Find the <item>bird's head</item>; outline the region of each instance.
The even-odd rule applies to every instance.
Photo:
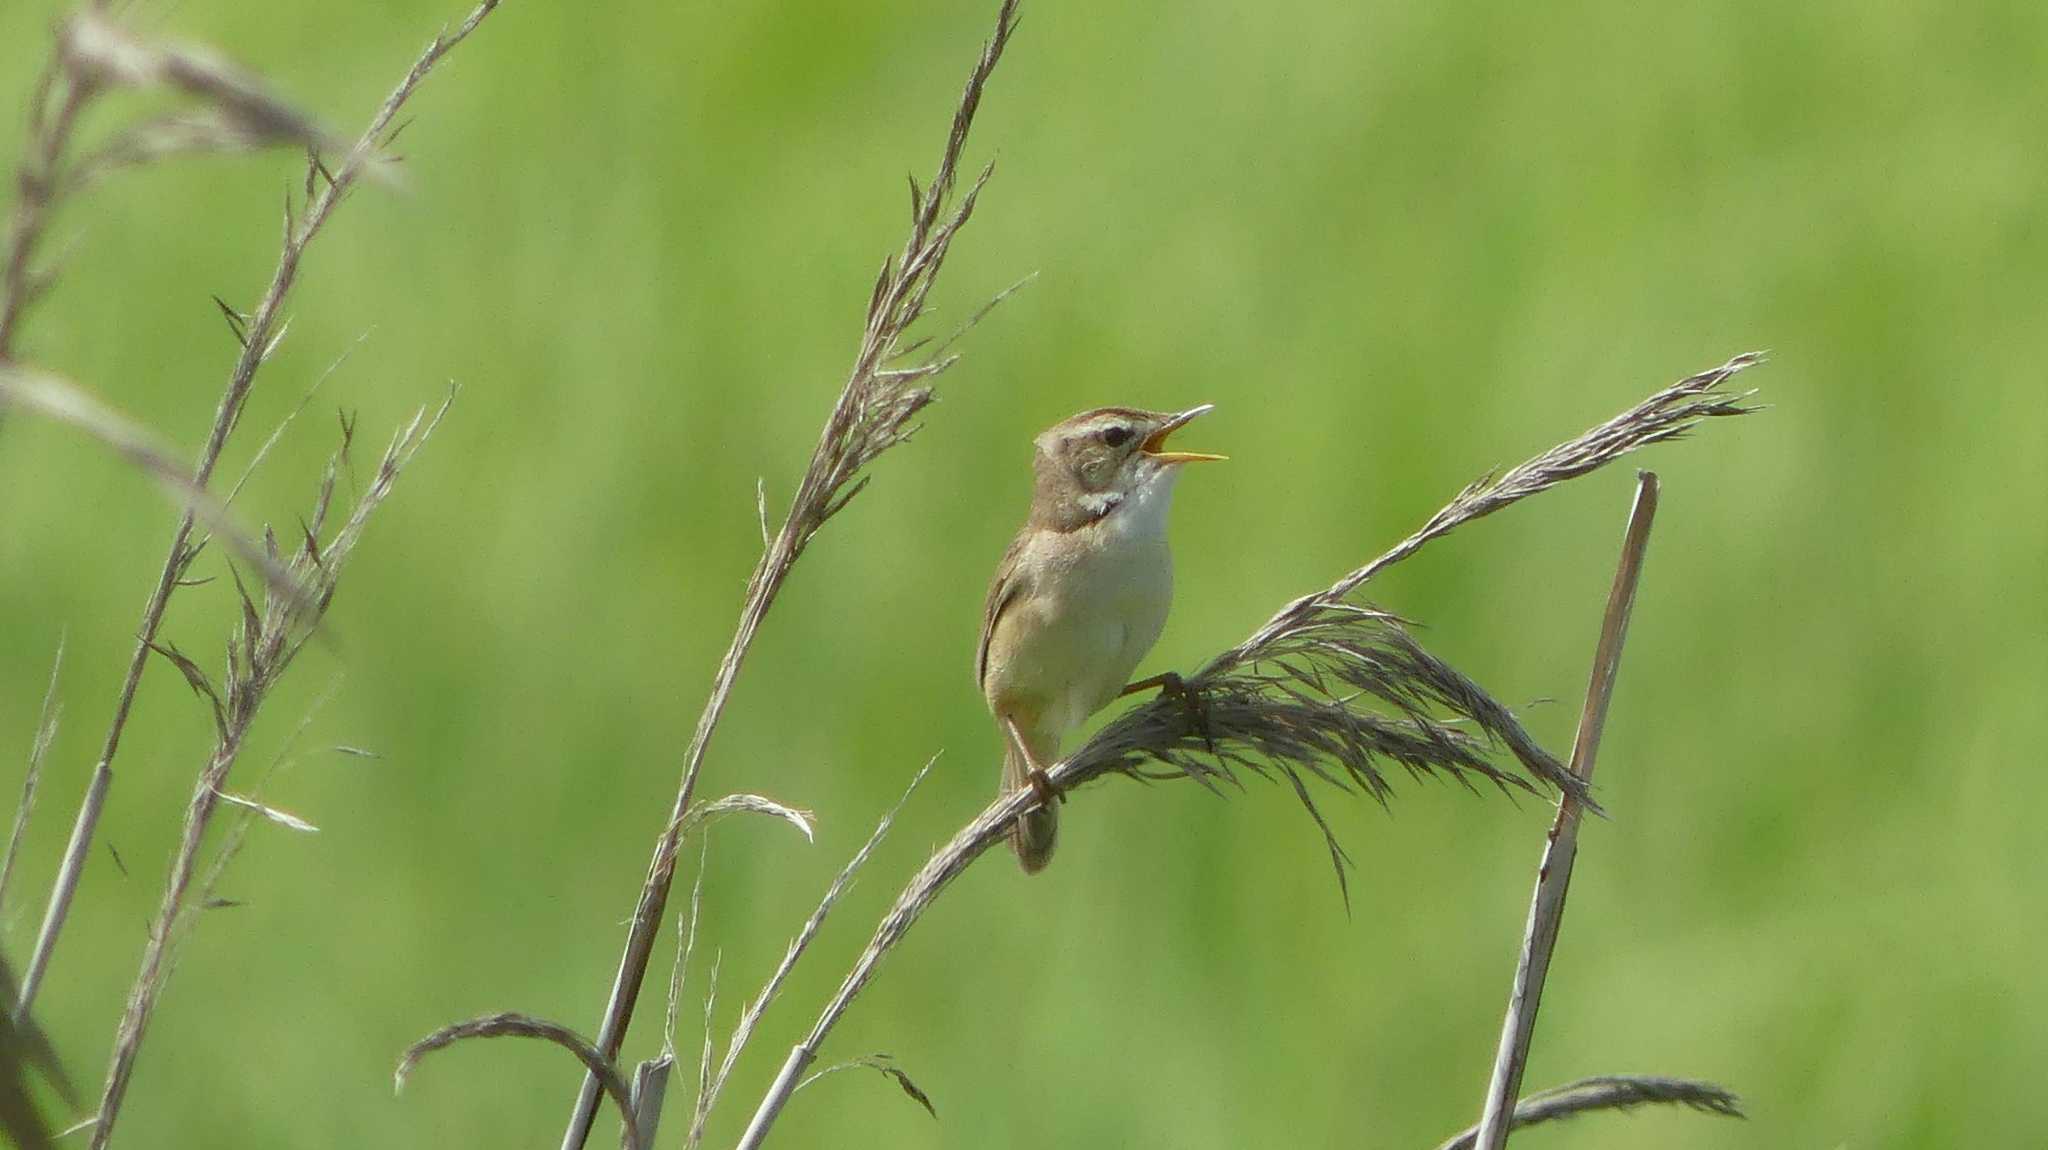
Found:
[[[1034,519],[1068,530],[1104,517],[1125,503],[1168,493],[1181,464],[1223,460],[1221,455],[1167,450],[1165,441],[1174,431],[1213,408],[1206,404],[1175,413],[1112,407],[1079,413],[1036,437]]]

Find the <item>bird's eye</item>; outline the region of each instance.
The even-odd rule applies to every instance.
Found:
[[[1119,425],[1106,428],[1101,433],[1101,438],[1104,443],[1112,448],[1119,447],[1131,439],[1134,433],[1130,428]]]

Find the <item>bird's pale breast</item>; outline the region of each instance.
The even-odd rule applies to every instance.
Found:
[[[1004,615],[992,637],[988,689],[991,700],[1000,699],[1054,745],[1115,697],[1162,632],[1172,598],[1172,560],[1161,522],[1151,515],[1119,513],[1070,533],[1044,536],[1043,553],[1027,557],[1035,573],[1033,591]]]

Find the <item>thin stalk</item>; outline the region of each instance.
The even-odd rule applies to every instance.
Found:
[[[10,362],[21,316],[47,286],[34,267],[34,258],[58,195],[58,171],[79,115],[98,90],[96,84],[65,67],[63,32],[32,94],[30,137],[17,174],[17,198],[11,218],[6,255],[0,267],[0,364]],[[53,112],[50,108],[50,97],[61,87],[62,93]]]
[[[114,1053],[90,1139],[93,1150],[103,1150],[110,1139],[133,1072],[136,1055],[162,982],[175,925],[196,868],[199,849],[220,790],[240,751],[247,722],[237,721],[228,740],[215,749],[189,800],[183,833],[144,952],[144,958],[121,1022]]]
[[[1502,1150],[1509,1135],[1550,961],[1558,936],[1575,857],[1583,806],[1567,793],[1561,798],[1541,863],[1510,1000],[1475,1143],[1478,1150]],[[1660,486],[1654,472],[1639,472],[1638,486],[1605,614],[1570,762],[1570,770],[1583,781],[1591,782],[1657,504]]]
[[[346,563],[363,536],[370,517],[390,494],[396,481],[447,412],[452,395],[428,422],[425,408],[397,433],[349,515],[322,550],[318,541],[341,452],[332,460],[302,546],[292,557],[292,573],[312,589],[310,600],[268,596],[261,611],[243,594],[244,622],[229,637],[224,697],[191,661],[168,647],[161,652],[177,663],[195,689],[213,701],[218,739],[188,803],[180,840],[117,1031],[92,1137],[92,1150],[102,1150],[110,1139],[157,1002],[163,993],[186,914],[195,913],[188,898],[211,821],[225,800],[305,830],[306,824],[225,790],[225,785],[268,693],[321,623]]]
[[[759,1150],[775,1120],[798,1087],[804,1072],[816,1058],[815,1051],[805,1042],[794,1046],[749,1123],[736,1150]]]
[[[276,343],[276,330],[303,253],[378,152],[394,118],[429,71],[497,6],[498,0],[483,0],[458,27],[436,37],[385,101],[342,164],[320,183],[302,218],[294,223],[287,211],[285,238],[269,285],[246,327],[238,356],[193,473],[193,487],[206,487],[252,388],[258,370]],[[113,764],[169,601],[196,550],[192,544],[196,513],[190,507],[182,513],[155,585],[146,603],[110,725],[65,850],[15,1008],[16,1019],[25,1017],[33,1004],[65,924],[113,778]],[[327,172],[316,159],[308,176]]]
[[[606,1058],[617,1059],[644,981],[674,876],[676,854],[704,758],[755,635],[788,575],[814,534],[866,486],[861,469],[916,430],[912,418],[934,398],[926,383],[952,365],[954,357],[933,357],[912,368],[891,368],[889,364],[913,352],[902,340],[919,318],[955,235],[970,217],[988,168],[954,201],[959,162],[982,95],[1015,26],[1018,0],[1003,0],[993,36],[986,42],[954,113],[940,162],[928,188],[911,183],[912,226],[901,253],[884,263],[873,290],[855,363],[824,427],[785,520],[753,570],[735,632],[719,665],[686,754],[672,814],[656,841],[595,1043]],[[586,1074],[561,1142],[562,1150],[581,1150],[599,1105],[600,1082]]]

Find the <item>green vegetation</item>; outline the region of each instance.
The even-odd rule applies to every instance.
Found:
[[[2032,1078],[2048,1049],[2048,855],[2037,847],[2048,741],[2043,298],[2048,296],[2048,10],[2036,4],[1434,6],[1430,4],[1028,5],[967,154],[999,164],[934,296],[940,334],[1027,271],[1040,276],[971,335],[922,431],[813,543],[768,620],[704,770],[705,794],[751,789],[818,812],[816,846],[763,819],[713,829],[700,944],[678,1046],[693,1057],[708,961],[719,954],[722,1035],[831,878],[930,754],[945,752],[743,1058],[711,1137],[725,1143],[907,875],[994,793],[998,746],[969,673],[985,582],[1025,506],[1029,436],[1082,407],[1218,405],[1184,444],[1233,456],[1181,485],[1176,610],[1146,671],[1189,667],[1407,532],[1473,476],[1560,440],[1678,377],[1763,346],[1773,362],[1742,377],[1773,409],[1645,454],[1665,492],[1598,776],[1610,821],[1589,824],[1527,1084],[1630,1070],[1712,1079],[1743,1095],[1750,1122],[1650,1112],[1529,1132],[1516,1147],[1928,1147],[2024,1144],[2048,1123]],[[852,357],[877,263],[902,241],[906,171],[926,174],[991,4],[534,5],[501,10],[418,94],[401,189],[364,186],[307,256],[289,331],[222,466],[232,476],[323,369],[369,331],[237,504],[290,535],[335,441],[334,407],[358,411],[360,463],[452,379],[463,393],[365,537],[329,620],[267,707],[246,761],[259,768],[340,675],[300,748],[367,746],[377,760],[307,752],[267,793],[322,834],[259,827],[188,944],[142,1052],[121,1132],[139,1145],[553,1145],[577,1082],[568,1057],[536,1044],[479,1044],[436,1056],[394,1101],[389,1072],[406,1043],[449,1020],[506,1008],[593,1027],[685,745],[759,547],[754,485],[783,507]],[[791,1103],[773,1146],[1424,1147],[1476,1118],[1547,817],[1541,804],[1404,781],[1388,814],[1363,797],[1323,803],[1357,865],[1346,917],[1317,831],[1281,786],[1232,796],[1112,780],[1077,795],[1046,875],[987,859],[946,894],[837,1031],[826,1059],[887,1050],[932,1098],[938,1123],[874,1074],[834,1075]],[[68,634],[63,717],[0,936],[10,960],[25,957],[175,513],[145,478],[69,428],[18,415],[0,424],[0,761],[18,778],[59,634]],[[253,304],[273,265],[291,153],[179,163],[112,179],[56,221],[77,248],[18,349],[195,451],[236,351],[209,296]],[[1504,700],[1556,751],[1566,750],[1632,485],[1619,467],[1472,526],[1367,588]],[[165,663],[145,680],[100,835],[77,906],[38,1009],[78,1079],[96,1083],[213,722]],[[243,5],[191,0],[140,17],[247,63],[342,133],[354,133],[454,4]],[[0,7],[0,160],[20,154],[22,107],[60,3]],[[180,593],[164,634],[207,663],[239,610],[226,580]],[[628,1057],[657,1047],[665,939]]]

